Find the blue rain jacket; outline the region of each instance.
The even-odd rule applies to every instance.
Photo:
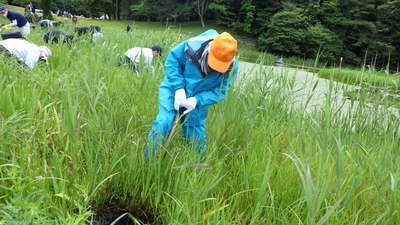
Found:
[[[230,69],[225,73],[213,72],[203,77],[201,70],[192,60],[184,53],[190,49],[194,51],[198,50],[204,42],[214,39],[219,34],[214,30],[209,30],[200,35],[183,42],[171,50],[165,62],[166,74],[159,88],[159,111],[156,120],[154,120],[148,136],[152,144],[146,147],[145,157],[148,157],[150,153],[150,147],[155,150],[160,139],[167,137],[172,128],[175,117],[177,113],[174,107],[174,101],[175,91],[182,88],[186,91],[187,98],[194,97],[197,99],[197,107],[183,119],[184,123],[182,125],[183,135],[190,145],[197,149],[201,159],[202,159],[206,150],[206,120],[208,113],[208,107],[224,99],[228,91],[236,78],[238,71],[238,64],[235,59]]]
[[[182,88],[186,91],[187,98],[192,97],[196,97],[197,101],[197,108],[201,111],[199,120],[204,119],[207,115],[207,110],[209,106],[215,104],[224,99],[227,92],[231,87],[237,75],[238,69],[238,62],[235,60],[231,69],[224,73],[215,72],[203,77],[200,69],[186,58],[185,53],[188,49],[188,45],[195,51],[199,49],[202,43],[206,41],[214,38],[219,35],[216,30],[209,30],[195,37],[183,42],[171,50],[165,62],[166,71],[166,75],[159,89],[159,103],[168,110],[174,110],[174,99],[175,91]]]

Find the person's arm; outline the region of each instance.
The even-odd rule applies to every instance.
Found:
[[[186,41],[180,44],[174,48],[170,51],[165,62],[166,73],[166,77],[174,93],[177,89],[181,89],[185,87],[184,82],[183,72],[185,60],[185,55],[184,50],[185,52]]]
[[[6,26],[10,27],[13,27],[17,26],[17,20],[16,19],[14,20],[9,24]]]
[[[11,22],[11,23],[6,26],[10,27],[14,27],[17,26],[18,23],[17,20],[13,14],[9,14],[11,13],[9,11],[6,16]]]
[[[238,70],[238,62],[236,61],[235,60],[232,70],[229,74],[230,75],[223,75],[223,80],[220,85],[210,90],[201,92],[194,96],[197,100],[197,104],[201,106],[206,105],[210,105],[218,103],[220,101],[224,100],[226,95],[230,89],[237,76]]]

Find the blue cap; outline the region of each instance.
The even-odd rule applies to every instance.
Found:
[[[7,10],[7,8],[3,6],[0,6],[0,12],[2,12],[6,10]]]
[[[150,48],[154,51],[158,51],[160,56],[161,56],[162,50],[162,48],[160,46],[156,45],[154,46],[153,46]]]

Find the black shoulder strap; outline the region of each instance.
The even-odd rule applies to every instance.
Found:
[[[211,39],[206,41],[205,41],[197,51],[194,51],[188,44],[188,48],[185,52],[185,55],[188,61],[189,61],[195,64],[201,72],[201,65],[200,60],[203,53],[203,52],[207,46],[213,39]],[[230,73],[234,68],[234,61],[233,61],[230,66],[228,70],[225,74],[229,75]],[[205,73],[204,75],[202,71],[202,76],[205,77]]]
[[[213,39],[211,39],[206,41],[205,41],[197,51],[195,51],[189,46],[191,45],[187,45],[188,47],[189,48],[185,51],[185,55],[187,59],[187,60],[193,63],[201,70],[201,67],[200,60],[203,53],[203,52],[207,46]]]

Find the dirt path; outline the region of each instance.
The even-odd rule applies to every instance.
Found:
[[[292,97],[293,97],[291,105],[294,109],[303,109],[308,112],[312,112],[316,110],[320,110],[327,106],[331,106],[333,110],[332,111],[342,116],[356,116],[360,111],[359,102],[347,99],[343,94],[347,91],[355,90],[358,87],[319,78],[314,74],[305,70],[288,68],[282,67],[262,66],[256,64],[244,62],[239,62],[240,70],[238,82],[250,82],[256,80],[258,76],[285,76],[294,82],[292,90]],[[393,114],[400,118],[399,110],[392,108],[387,108],[382,106],[370,105],[361,109],[371,112],[368,114],[379,115],[387,115],[387,113]]]

